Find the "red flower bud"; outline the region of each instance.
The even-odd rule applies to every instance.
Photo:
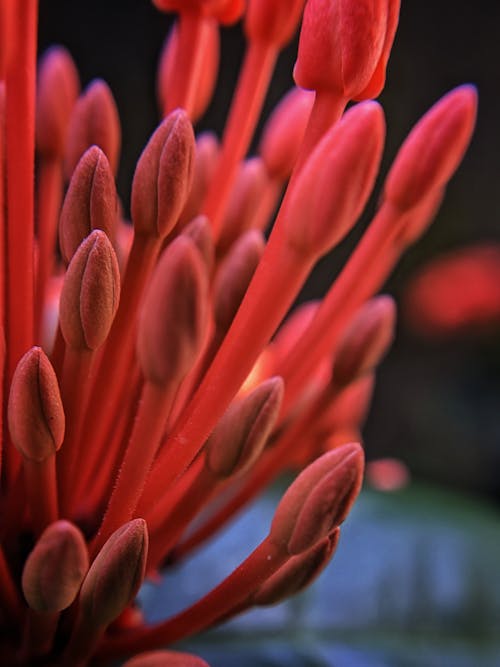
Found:
[[[60,520],[47,527],[38,540],[26,561],[22,576],[22,586],[24,595],[30,607],[39,613],[53,613],[61,611],[71,605],[78,593],[83,580],[88,570],[89,562],[85,540],[79,529],[68,521]]]
[[[288,489],[279,504],[272,523],[269,538],[273,543],[284,546],[290,555],[297,555],[308,550],[327,535],[344,520],[361,487],[364,457],[361,447],[357,444],[347,444],[325,454],[308,466],[296,479]]]
[[[180,13],[189,11],[200,12],[203,16],[214,18],[224,24],[229,24],[233,23],[239,19],[243,13],[245,6],[244,0],[153,0],[153,4],[159,9],[163,11]]]
[[[206,456],[206,464],[212,473],[222,478],[246,471],[257,459],[266,443],[268,437],[277,420],[283,394],[283,383],[281,378],[275,377],[264,382],[242,399],[232,404],[228,409],[207,441],[205,448]]]
[[[460,163],[470,140],[476,119],[477,96],[475,88],[470,85],[463,85],[453,90],[440,99],[422,118],[411,131],[398,153],[386,180],[384,191],[385,198],[402,211],[410,209],[418,204],[432,192],[443,187],[451,177]]]
[[[148,535],[145,520],[138,518],[127,523],[114,532],[104,545],[97,555],[82,585],[79,601],[81,611],[87,622],[94,628],[101,628],[106,626],[116,618],[134,598],[144,578],[148,547]]]
[[[131,210],[135,233],[162,239],[169,233],[175,224],[185,204],[191,187],[194,152],[194,136],[192,127],[184,111],[176,110],[171,113],[159,126],[150,139],[139,159],[135,172],[132,187]]]
[[[285,45],[293,36],[298,27],[305,0],[249,0],[245,16],[245,31],[248,39],[274,45],[279,48]]]
[[[332,376],[336,386],[344,386],[364,375],[373,371],[393,341],[396,313],[394,300],[389,296],[384,295],[369,300],[360,308],[345,332],[336,354]]]
[[[198,657],[193,655],[171,651],[150,651],[135,656],[123,664],[123,667],[209,667],[205,661]]]
[[[64,154],[68,127],[71,113],[78,96],[80,86],[78,74],[74,63],[69,53],[65,48],[59,46],[50,48],[43,56],[39,66],[37,86],[36,115],[36,145],[39,152],[46,156],[61,158]]]
[[[363,102],[353,107],[331,129],[319,143],[303,167],[287,200],[286,209],[286,240],[302,252],[313,255],[322,255],[338,243],[350,229],[362,211],[373,186],[380,161],[385,133],[383,114],[379,105],[374,102]]]
[[[17,366],[11,384],[8,407],[8,423],[12,442],[25,458],[31,461],[41,462],[56,452],[62,444],[65,428],[65,418],[56,375],[46,355],[40,347],[33,347],[22,357]]]
[[[205,263],[208,273],[210,273],[213,267],[215,251],[211,225],[207,217],[203,215],[199,215],[192,220],[182,231],[182,235],[192,240],[199,251]]]
[[[249,228],[256,208],[261,200],[268,179],[262,159],[255,157],[245,160],[240,166],[238,175],[230,196],[226,212],[224,216],[218,248],[221,254],[225,253],[242,233]]]
[[[282,180],[287,179],[290,175],[297,158],[314,100],[314,93],[297,88],[293,88],[284,96],[269,118],[264,129],[259,147],[259,152],[270,176]]]
[[[233,246],[227,256],[221,264],[214,283],[213,297],[215,322],[220,331],[227,331],[237,311],[262,255],[265,244],[262,234],[254,229],[244,233]]]
[[[105,233],[95,229],[81,244],[70,263],[64,281],[60,301],[60,324],[63,335],[68,345],[72,348],[93,350],[101,346],[108,334],[118,307],[120,288],[120,279],[118,263],[112,246]]]
[[[219,144],[216,136],[211,132],[203,132],[197,136],[196,141],[193,169],[192,183],[190,189],[185,205],[179,220],[179,227],[182,227],[193,219],[199,213],[218,158]]]
[[[207,304],[208,288],[206,270],[199,252],[190,239],[182,235],[169,245],[161,257],[144,300],[139,323],[137,348],[139,360],[144,375],[148,381],[162,385],[181,380],[192,366],[198,356],[204,337],[208,311]]]
[[[378,67],[382,57],[386,61],[395,28],[393,15],[395,11],[389,11],[390,0],[308,0],[304,12],[294,76],[297,85],[312,90],[333,92],[345,99],[357,99],[369,88],[376,85],[372,80],[376,72],[377,85],[381,78]],[[389,26],[389,14],[392,18]]]
[[[205,112],[212,98],[219,68],[220,40],[218,24],[214,21],[204,21],[203,32],[201,43],[203,51],[200,57],[202,67],[196,79],[196,93],[190,118],[194,124]],[[178,31],[177,24],[174,24],[165,42],[160,59],[157,77],[157,95],[163,115],[166,115],[178,105],[172,99],[172,91],[174,83],[174,72],[177,65],[176,61],[178,44]]]
[[[109,238],[113,240],[117,219],[117,198],[114,178],[107,158],[103,151],[96,146],[92,146],[84,153],[74,171],[66,194],[61,212],[59,228],[59,238],[61,253],[68,264],[76,250],[83,240],[95,229],[103,230]]]
[[[97,145],[102,149],[109,161],[113,173],[117,172],[121,138],[120,123],[118,113],[114,99],[108,86],[104,81],[97,79],[90,83],[77,101],[72,114],[68,131],[68,137],[66,150],[65,173],[68,180],[84,152],[92,145]]]

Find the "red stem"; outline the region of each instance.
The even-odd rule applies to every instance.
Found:
[[[175,388],[171,386],[165,387],[146,382],[144,386],[135,423],[116,482],[112,490],[108,505],[99,531],[90,548],[91,553],[95,555],[114,531],[132,518],[143,490],[145,481],[162,438],[165,426],[175,394]]]
[[[35,286],[35,328],[39,336],[41,335],[40,327],[42,321],[47,283],[52,274],[54,269],[58,222],[62,199],[63,179],[62,164],[58,158],[42,159],[39,167],[37,193],[38,199],[37,203],[38,217],[37,231],[38,243],[38,262]]]
[[[7,141],[7,195],[8,217],[7,252],[8,261],[7,272],[7,309],[8,377],[12,377],[16,365],[23,353],[32,346],[34,334],[34,317],[33,308],[34,298],[33,263],[34,241],[34,172],[35,92],[38,5],[37,0],[18,0],[14,8],[11,39],[15,45],[15,56],[9,60],[7,70],[6,131]]]
[[[229,611],[242,602],[287,561],[288,554],[266,538],[238,568],[214,589],[189,608],[173,617],[152,627],[141,629],[134,633],[130,632],[127,636],[108,639],[97,655],[104,657],[116,656],[124,652],[145,650],[178,641],[212,625],[223,618]]]
[[[276,46],[252,41],[248,47],[224,132],[221,148],[214,173],[201,211],[208,216],[213,226],[214,238],[219,234],[224,214],[237,173],[239,163],[245,155],[252,138],[272,75],[277,55]]]
[[[75,491],[75,480],[78,468],[85,455],[82,431],[85,406],[87,402],[89,389],[88,380],[95,355],[92,350],[76,349],[66,346],[61,383],[61,393],[64,409],[66,426],[64,440],[57,457],[58,480],[62,515],[68,517],[68,510],[71,505],[71,499]]]
[[[203,43],[206,33],[206,21],[199,12],[185,11],[179,14],[177,51],[176,52],[174,78],[172,89],[168,91],[168,107],[165,111],[165,115],[177,108],[184,108],[191,119],[193,113],[199,82],[199,75],[203,65]]]
[[[326,355],[331,353],[342,332],[345,325],[351,315],[379,286],[390,270],[393,262],[388,262],[385,272],[377,269],[384,256],[390,248],[392,232],[397,231],[402,215],[394,208],[389,205],[383,205],[368,228],[344,267],[323,300],[313,321],[283,362],[281,366],[273,370],[282,376],[285,382],[285,395],[281,410],[284,415],[301,393],[311,373]]]
[[[28,506],[31,516],[31,521],[34,531],[38,536],[46,527],[58,519],[58,506],[55,461],[55,456],[50,456],[42,462],[35,462],[27,459],[23,459],[23,466],[25,478]]]

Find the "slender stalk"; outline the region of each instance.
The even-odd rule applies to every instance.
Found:
[[[61,385],[61,391],[66,421],[66,427],[64,441],[57,457],[58,480],[61,508],[64,517],[71,505],[71,499],[75,491],[75,479],[77,475],[77,467],[83,457],[83,439],[82,432],[84,411],[88,398],[89,387],[88,382],[95,354],[92,350],[74,349],[67,345],[64,360]]]
[[[34,239],[34,134],[36,57],[38,4],[36,0],[17,0],[13,15],[11,38],[15,44],[16,57],[9,60],[7,70],[6,126],[8,171],[7,178],[7,195],[8,217],[7,250],[8,263],[7,270],[7,329],[8,351],[8,377],[12,376],[15,366],[22,355],[33,343],[34,329],[34,315],[33,311],[34,297],[33,265]]]
[[[13,579],[11,571],[6,559],[3,547],[0,544],[0,605],[5,612],[4,617],[9,620],[13,626],[17,626],[22,616],[22,610],[20,598]]]
[[[43,312],[47,282],[53,272],[57,234],[57,228],[62,198],[62,191],[63,179],[62,164],[58,158],[41,160],[38,176],[37,197],[38,222],[37,226],[38,236],[38,262],[35,286],[35,328],[39,335]]]
[[[168,91],[169,104],[167,113],[177,108],[184,108],[190,118],[193,114],[199,80],[199,74],[203,64],[203,42],[206,37],[205,21],[200,13],[193,11],[184,11],[179,14],[177,51],[176,52],[174,78],[172,89]]]
[[[111,534],[123,524],[132,518],[143,489],[145,481],[162,438],[165,426],[175,395],[176,387],[169,386],[165,387],[146,382],[144,386],[137,416],[134,426],[116,482],[112,489],[107,508],[98,534],[91,545],[91,553],[96,554]]]
[[[276,61],[277,53],[275,46],[251,41],[248,47],[225,128],[217,164],[201,211],[211,220],[215,239],[220,232],[223,217],[236,176],[239,163],[245,155],[253,135],[262,107]]]
[[[23,466],[25,478],[27,499],[33,527],[34,531],[38,536],[50,524],[58,519],[58,505],[56,475],[55,456],[50,456],[42,462],[37,462],[26,459],[23,459]]]
[[[236,606],[243,601],[288,560],[288,554],[266,538],[237,569],[215,588],[188,609],[165,621],[151,627],[128,633],[126,637],[107,639],[98,655],[104,657],[119,655],[123,652],[143,650],[180,640],[214,624]]]

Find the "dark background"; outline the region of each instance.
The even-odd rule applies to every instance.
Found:
[[[386,112],[388,131],[386,151],[382,173],[386,171],[397,148],[410,128],[435,100],[451,88],[466,81],[478,85],[480,102],[477,129],[472,145],[457,176],[453,180],[436,223],[416,247],[405,256],[386,288],[401,302],[405,286],[418,267],[441,252],[479,240],[500,240],[497,205],[500,164],[500,97],[498,93],[500,4],[494,0],[471,2],[451,0],[430,3],[402,0],[400,24],[390,63],[386,88],[380,99]],[[461,336],[445,341],[431,341],[418,338],[401,322],[396,344],[380,371],[373,409],[365,431],[368,457],[398,456],[408,463],[415,477],[499,498],[500,438],[500,348],[498,332],[480,336]],[[158,119],[154,91],[155,65],[170,19],[156,11],[148,0],[68,2],[64,0],[42,0],[40,4],[40,51],[55,42],[67,46],[74,56],[84,85],[97,76],[109,82],[119,107],[123,134],[122,160],[118,184],[123,200],[127,202],[134,164]],[[197,128],[213,128],[220,132],[241,57],[243,44],[238,26],[223,33],[223,64],[216,99]],[[368,217],[331,258],[321,261],[302,297],[308,298],[322,294],[347,256]],[[266,103],[265,116],[292,82],[291,73],[296,46],[292,44],[282,56]]]

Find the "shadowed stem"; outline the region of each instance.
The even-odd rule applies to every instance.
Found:
[[[224,214],[237,173],[239,163],[245,155],[253,135],[273,71],[277,55],[276,46],[251,41],[248,47],[225,129],[216,167],[201,211],[211,220],[215,240],[220,232]]]

